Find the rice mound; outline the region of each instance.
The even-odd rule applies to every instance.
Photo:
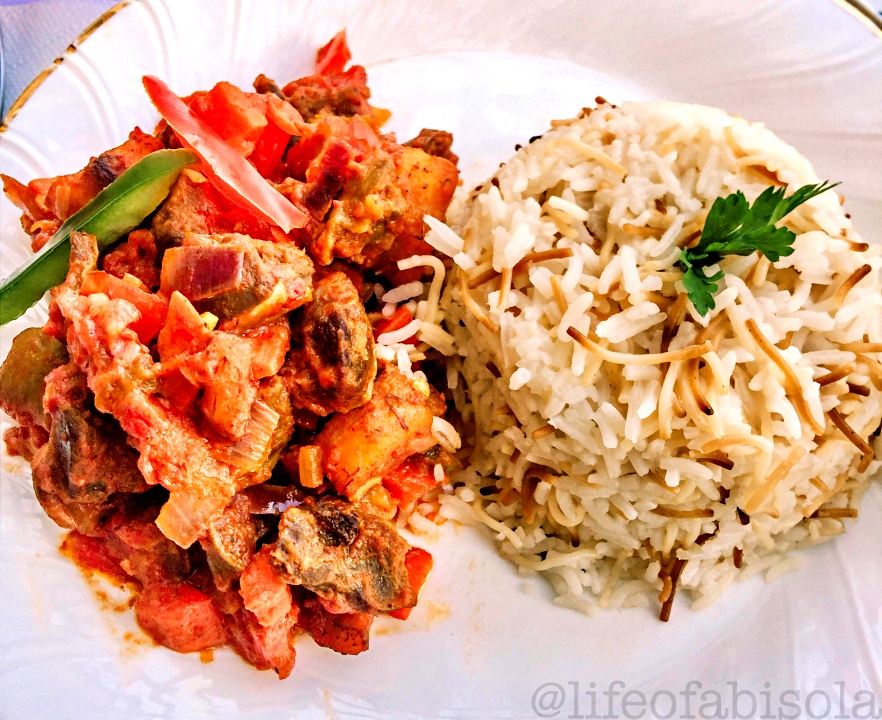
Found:
[[[603,104],[555,127],[522,149],[485,184],[454,203],[446,226],[434,222],[427,241],[455,260],[440,307],[458,352],[448,367],[448,383],[474,438],[471,462],[442,500],[442,516],[491,527],[503,553],[527,574],[540,573],[555,587],[557,604],[592,613],[598,608],[645,605],[658,595],[665,620],[676,588],[690,590],[696,609],[712,603],[733,580],[765,571],[770,579],[799,565],[802,556],[787,554],[843,532],[880,462],[878,431],[882,417],[882,305],[880,248],[862,243],[834,191],[822,194],[787,216],[783,223],[797,234],[794,253],[773,264],[761,257],[726,257],[715,308],[702,318],[686,300],[677,259],[680,248],[697,238],[714,199],[741,190],[751,202],[773,182],[795,188],[819,181],[808,161],[764,127],[714,109],[667,102],[629,102],[619,107]],[[584,345],[572,339],[570,328],[590,339]],[[692,351],[707,342],[700,358]]]

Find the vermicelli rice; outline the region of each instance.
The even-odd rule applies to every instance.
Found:
[[[528,572],[540,572],[554,584],[559,604],[588,612],[600,607],[642,605],[656,594],[668,609],[678,587],[690,590],[697,608],[714,601],[734,579],[764,571],[772,578],[800,562],[788,552],[843,532],[845,518],[856,515],[861,494],[880,465],[878,430],[882,416],[882,304],[879,248],[864,245],[832,191],[799,207],[783,221],[797,234],[793,254],[773,264],[760,256],[726,257],[715,309],[702,318],[686,300],[677,259],[681,247],[697,239],[714,199],[741,190],[751,202],[772,183],[796,188],[819,181],[808,161],[762,126],[713,109],[663,102],[635,102],[616,107],[605,104],[553,129],[516,153],[486,184],[459,200],[448,216],[451,228],[434,227],[427,240],[455,261],[440,308],[457,350],[447,379],[465,420],[476,431],[470,465],[456,480],[455,494],[442,498],[442,516],[487,525],[499,539],[501,552]]]

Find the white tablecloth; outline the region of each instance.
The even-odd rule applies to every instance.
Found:
[[[53,60],[63,54],[68,45],[96,18],[115,4],[117,0],[41,0],[25,1],[19,0],[12,2],[0,0],[0,25],[3,35],[3,57],[4,87],[2,107],[3,113],[34,77],[51,64]]]

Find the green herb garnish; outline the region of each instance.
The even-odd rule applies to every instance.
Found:
[[[716,264],[726,255],[748,256],[757,250],[773,262],[793,253],[794,231],[775,225],[800,205],[838,185],[826,183],[804,186],[785,198],[786,187],[769,187],[750,205],[743,193],[739,191],[715,200],[707,217],[699,242],[693,247],[681,250],[678,263],[684,272],[683,283],[689,298],[698,313],[704,315],[715,307],[713,296],[718,290],[718,282],[725,274],[720,270],[708,277],[705,269]]]

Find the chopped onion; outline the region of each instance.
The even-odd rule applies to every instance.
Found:
[[[228,449],[225,460],[245,472],[251,472],[259,468],[269,455],[270,443],[279,421],[280,415],[262,401],[256,400],[252,406],[250,419],[244,435],[241,439]]]
[[[168,249],[163,258],[161,277],[162,292],[167,295],[176,290],[192,301],[215,297],[239,288],[243,282],[244,258],[245,254],[244,250],[231,247],[217,246],[183,246]]]
[[[205,494],[198,492],[189,493],[182,489],[177,489],[172,491],[168,500],[163,506],[155,524],[165,536],[183,548],[188,548],[202,534],[213,516],[222,511],[229,501],[232,493],[228,496],[215,494]]]
[[[298,458],[299,480],[301,485],[306,488],[316,488],[320,486],[324,480],[324,474],[322,464],[322,451],[321,447],[313,445],[307,445],[300,448]]]

